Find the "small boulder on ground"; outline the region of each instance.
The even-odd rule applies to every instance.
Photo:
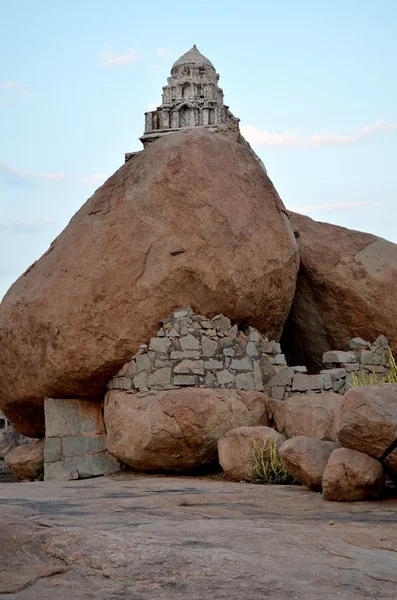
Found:
[[[397,462],[392,456],[388,459],[389,451],[392,452],[397,438],[397,384],[383,384],[354,387],[343,396],[336,414],[336,431],[338,439],[341,445],[367,454],[375,458],[384,460],[390,469],[397,475]]]
[[[266,408],[267,395],[259,392],[237,390],[188,387],[188,388],[134,394],[119,390],[113,390],[108,393],[105,400],[104,418],[108,437],[108,452],[124,463],[138,470],[147,471],[187,471],[216,463],[218,455],[217,450],[217,443],[220,437],[228,431],[241,426],[268,425],[268,418]]]
[[[44,467],[44,439],[40,440],[34,440],[21,446],[15,448],[5,456],[4,461],[14,476],[22,480],[35,480],[42,476]]]
[[[286,468],[298,481],[314,491],[321,491],[324,472],[331,454],[338,446],[335,442],[331,442],[305,436],[297,436],[284,442],[280,448],[279,453],[283,463]]]
[[[15,448],[22,445],[27,443],[28,439],[23,436],[11,425],[10,425],[4,429],[0,432],[0,460],[4,459],[5,455]]]
[[[272,428],[265,426],[258,426],[256,427],[241,427],[233,429],[229,431],[218,440],[218,456],[220,465],[227,476],[238,481],[251,479],[254,460],[253,451],[255,442],[261,448],[269,442],[275,441],[278,448],[285,440],[283,436]],[[269,451],[264,453],[264,458],[270,458]]]
[[[380,496],[383,490],[385,482],[385,476],[382,466],[379,461],[365,454],[352,449],[342,448],[338,448],[332,452],[325,470],[322,483],[324,499],[336,501],[357,501],[374,499]]]
[[[297,396],[284,401],[270,399],[268,403],[269,416],[275,429],[282,434],[288,439],[297,436],[306,436],[331,441],[337,441],[335,430],[335,411],[341,400],[342,396],[334,393],[324,393],[322,394],[317,394]]]

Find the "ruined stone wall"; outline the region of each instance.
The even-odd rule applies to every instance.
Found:
[[[332,391],[342,394],[349,389],[353,379],[352,373],[369,375],[375,372],[379,377],[388,375],[388,340],[381,335],[372,346],[363,340],[356,338],[350,342],[351,350],[347,352],[337,351],[324,353],[325,369],[316,375],[308,374],[305,366],[288,366],[279,343],[264,338],[252,326],[242,331],[225,316],[218,315],[211,319],[195,314],[190,307],[174,312],[163,320],[157,334],[149,343],[141,346],[138,353],[109,381],[108,388],[136,391],[167,390],[188,386],[265,391],[273,398],[285,399],[295,395]]]

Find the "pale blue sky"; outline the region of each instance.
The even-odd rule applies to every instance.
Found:
[[[194,44],[215,64],[228,106],[240,120],[244,133],[260,155],[286,206],[321,220],[367,231],[397,242],[397,77],[397,0],[280,0],[276,2],[267,0],[178,2],[121,0],[0,0],[0,223],[0,298],[11,284],[41,254],[95,189],[123,163],[124,152],[140,149],[139,136],[143,133],[144,113],[148,105],[160,103],[161,91],[173,62]]]

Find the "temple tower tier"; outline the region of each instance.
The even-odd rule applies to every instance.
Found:
[[[196,127],[206,128],[217,132],[219,127],[224,128],[230,124],[231,128],[235,128],[238,121],[224,104],[224,97],[222,89],[218,85],[219,76],[211,62],[197,50],[196,44],[191,49],[179,58],[172,67],[171,74],[163,88],[162,103],[156,110],[145,113],[145,130],[143,135],[140,139],[145,148],[152,142],[163,136],[175,131]]]

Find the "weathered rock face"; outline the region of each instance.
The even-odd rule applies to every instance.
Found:
[[[397,439],[397,384],[383,384],[357,387],[353,388],[344,395],[336,414],[336,431],[338,439],[341,445],[367,454],[378,459],[385,459],[392,450]],[[397,461],[391,456],[386,463],[397,474]]]
[[[375,236],[324,223],[318,223],[307,217],[293,213],[289,213],[296,234],[300,252],[301,263],[293,306],[283,334],[283,346],[290,364],[306,364],[313,372],[321,367],[321,357],[323,352],[336,348],[344,349],[348,340],[358,335],[366,339],[374,339],[381,333],[387,335],[393,349],[397,352],[397,320],[395,314],[395,299],[397,295],[397,245]]]
[[[254,442],[261,448],[269,442],[275,442],[278,448],[285,441],[284,437],[272,428],[264,426],[259,426],[255,427],[240,427],[229,431],[218,440],[218,456],[220,465],[227,476],[238,481],[251,479],[252,474],[252,470],[254,462],[253,457]],[[270,458],[270,452],[264,452],[264,459]]]
[[[385,478],[382,466],[377,460],[357,451],[345,448],[338,448],[332,452],[325,470],[322,483],[323,487],[324,500],[347,501],[357,501],[376,498],[382,493],[384,486]]]
[[[34,436],[43,431],[43,397],[95,397],[102,394],[108,380],[156,331],[159,320],[179,306],[191,305],[195,311],[208,317],[222,312],[234,322],[247,322],[272,339],[279,336],[293,298],[298,267],[298,250],[285,209],[272,183],[249,150],[223,136],[201,131],[167,135],[126,163],[82,207],[43,257],[32,266],[11,288],[3,300],[0,310],[0,407],[23,434]]]
[[[282,401],[271,399],[268,402],[269,417],[273,423],[273,427],[288,439],[297,436],[306,436],[331,441],[337,441],[335,430],[335,411],[341,401],[342,396],[333,393],[318,394],[297,396],[288,400]]]
[[[26,444],[15,448],[5,456],[4,461],[9,468],[12,474],[19,479],[26,480],[34,480],[38,478],[42,475],[44,466],[43,464],[44,444],[44,440],[34,440]]]
[[[214,463],[217,459],[217,443],[220,437],[229,430],[243,425],[252,426],[267,424],[268,420],[266,409],[267,396],[263,393],[248,391],[192,388],[133,394],[113,389],[106,395],[104,416],[108,439],[108,450],[114,457],[138,470],[147,471],[186,471]]]
[[[295,476],[297,480],[312,490],[321,492],[323,475],[331,453],[338,447],[336,443],[322,440],[305,436],[298,436],[285,441],[280,448],[279,453],[284,465],[291,474]]]

